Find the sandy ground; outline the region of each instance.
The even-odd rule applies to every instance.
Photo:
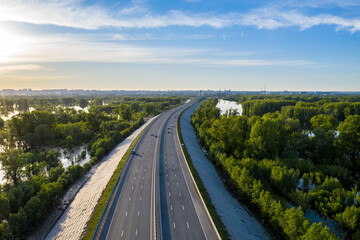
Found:
[[[107,156],[103,159],[101,163],[94,166],[87,175],[88,175],[86,180],[86,176],[77,183],[68,192],[65,196],[63,203],[71,199],[71,195],[74,195],[73,200],[62,215],[58,221],[53,227],[45,239],[65,239],[63,240],[79,239],[84,230],[86,224],[90,217],[92,212],[96,205],[104,189],[109,181],[120,161],[132,142],[139,134],[152,120],[150,120],[134,132],[126,139],[122,142]],[[43,236],[33,236],[29,239],[43,239]]]
[[[190,123],[190,119],[193,112],[195,111],[199,104],[196,104],[184,112],[181,119],[181,130],[184,142],[190,155],[194,165],[206,189],[216,210],[232,239],[250,240],[261,239],[270,239],[267,233],[258,221],[246,211],[246,210],[226,189],[211,162],[206,158],[197,141],[194,130]]]

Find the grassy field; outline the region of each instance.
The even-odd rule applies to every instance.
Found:
[[[183,113],[186,109],[179,114],[179,117],[177,122],[178,132],[178,133],[181,145],[188,164],[197,186],[200,192],[208,210],[217,229],[222,239],[225,240],[230,239],[227,231],[215,209],[208,194],[206,189],[203,184],[193,164],[190,156],[183,141],[183,139],[181,133],[180,119]]]

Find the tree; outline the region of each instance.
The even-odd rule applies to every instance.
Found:
[[[1,193],[3,194],[0,194],[0,218],[3,219],[7,218],[10,212],[10,208],[9,201],[6,194],[5,193]]]
[[[5,122],[0,116],[0,130],[2,130],[4,128]]]
[[[309,224],[304,215],[304,213],[301,207],[299,207],[299,208],[295,210],[295,208],[290,208],[286,209],[283,215],[282,221],[281,222],[283,226],[284,232],[288,235],[290,239],[298,239],[299,236],[303,235],[306,231],[308,227]]]
[[[321,128],[325,130],[326,131],[328,131],[336,129],[337,122],[335,118],[329,115],[321,114],[313,117],[312,117],[310,121],[313,129],[316,128]]]
[[[360,115],[354,115],[347,117],[344,122],[340,123],[339,128],[338,126],[339,136],[339,140],[342,145],[346,148],[351,151],[352,155],[353,163],[355,164],[356,159],[359,159],[360,141]]]
[[[322,223],[313,223],[308,229],[306,233],[301,237],[301,239],[306,240],[321,240],[325,239],[330,240],[336,240],[337,238],[331,234],[330,235],[329,229],[327,226],[323,227]]]
[[[19,238],[23,239],[28,228],[27,216],[23,208],[20,208],[18,213],[13,214],[11,213],[9,217],[9,224],[11,228],[12,231],[17,238],[18,240]]]
[[[92,103],[94,104],[92,105],[103,105],[103,100],[101,100],[101,99],[97,97],[97,98],[94,99]]]
[[[129,105],[124,104],[120,104],[119,111],[119,113],[122,119],[128,121],[131,119],[131,112],[129,107],[127,106]]]
[[[279,154],[282,149],[284,149],[286,142],[285,136],[284,121],[280,118],[274,118],[274,116],[269,115],[265,114],[262,119],[257,120],[254,125],[251,129],[250,137],[248,142],[249,148],[246,153],[257,159],[268,158],[273,158]]]
[[[24,112],[28,112],[29,110],[29,101],[28,99],[20,98],[22,99],[18,99],[17,102],[18,107],[19,111]]]
[[[80,107],[84,109],[84,108],[88,106],[88,101],[85,99],[80,99],[79,104]]]
[[[2,167],[3,172],[4,170],[4,175],[6,179],[10,180],[15,184],[19,183],[18,182],[21,178],[23,171],[23,167],[25,166],[25,162],[23,156],[23,151],[19,149],[10,149],[0,155],[0,160]]]

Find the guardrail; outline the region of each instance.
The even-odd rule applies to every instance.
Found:
[[[217,238],[221,240],[221,237],[216,227],[208,210],[200,192],[198,188],[194,178],[192,174],[189,166],[186,160],[186,157],[183,151],[179,137],[178,127],[177,129],[176,127],[177,136],[177,140],[179,144],[181,151],[183,157],[185,161],[185,164],[190,174],[191,178],[196,190],[197,194],[198,194],[202,204],[205,209],[207,215],[214,230],[216,234]],[[178,118],[181,117],[182,113],[195,104],[196,104],[196,102],[184,110],[180,111],[182,112],[178,115]],[[181,119],[177,119],[178,121]]]
[[[119,175],[110,194],[110,196],[105,206],[96,228],[92,237],[92,240],[96,240],[100,239],[105,222],[105,220],[109,212],[111,204],[112,204],[115,197],[114,191],[117,190],[118,185],[121,178],[126,170],[128,166],[129,160],[132,156],[132,154],[129,154],[125,161],[125,163],[122,169],[121,170]],[[154,123],[155,119],[151,122],[151,123],[147,125],[145,129],[142,132],[140,136],[136,142],[131,149],[132,152],[138,145],[141,141],[143,137],[153,123]],[[160,117],[163,114],[159,114],[156,118]]]

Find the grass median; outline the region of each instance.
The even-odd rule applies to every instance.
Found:
[[[177,120],[177,123],[178,133],[182,149],[184,153],[185,157],[190,169],[197,186],[205,203],[207,208],[216,227],[220,235],[223,240],[226,240],[230,239],[227,231],[219,216],[216,212],[215,208],[212,203],[207,191],[192,162],[191,157],[188,152],[183,140],[181,132],[181,127],[180,120],[183,113],[183,112],[187,110],[188,108],[181,112]]]
[[[89,220],[86,225],[85,232],[86,232],[84,236],[81,238],[84,240],[89,240],[91,239],[94,232],[102,214],[113,188],[120,173],[124,165],[126,160],[131,152],[131,150],[142,134],[146,129],[145,127],[140,134],[136,137],[129,147],[127,151],[119,163],[119,164],[114,172],[113,176],[112,176],[102,194]]]

